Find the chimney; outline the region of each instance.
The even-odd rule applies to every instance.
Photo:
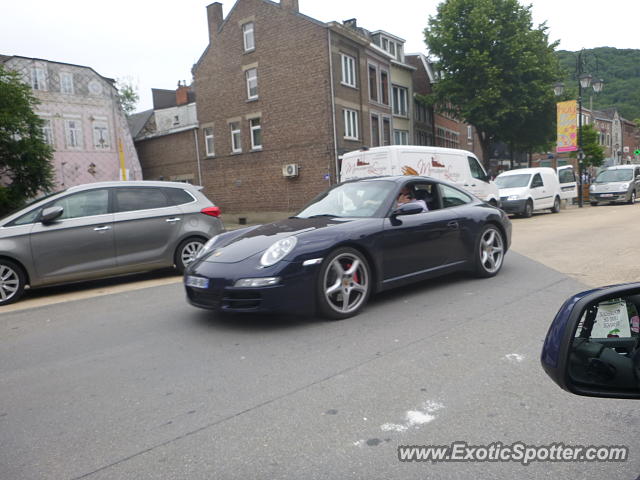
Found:
[[[355,29],[357,28],[357,20],[356,18],[352,18],[352,19],[345,20],[343,21],[343,25],[350,28]]]
[[[281,8],[291,11],[295,12],[299,12],[299,9],[298,0],[280,0],[280,4]]]
[[[186,80],[181,83],[179,80],[178,87],[176,91],[176,105],[179,106],[188,104],[189,102],[188,98],[189,88],[186,84]]]
[[[217,36],[217,32],[223,21],[223,17],[222,4],[219,2],[215,2],[205,7],[207,8],[207,12],[209,31],[209,39],[210,43],[213,43],[213,39]]]

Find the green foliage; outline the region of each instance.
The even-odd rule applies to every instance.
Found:
[[[546,25],[533,27],[530,7],[522,7],[517,0],[446,0],[439,5],[437,15],[429,18],[429,26],[425,31],[425,40],[431,53],[437,57],[436,71],[443,73],[435,85],[430,101],[437,106],[454,105],[453,113],[459,118],[475,126],[479,133],[485,160],[489,159],[490,143],[500,141],[531,150],[545,148],[554,136],[553,118],[555,110],[555,101],[550,86],[557,80],[559,73],[557,58],[554,54],[555,44],[549,44]]]
[[[139,95],[137,91],[137,87],[133,85],[133,80],[129,77],[125,78],[117,79],[118,98],[121,106],[126,115],[132,114],[136,109],[139,99]]]
[[[583,105],[588,108],[589,104],[589,97],[592,96],[594,109],[617,108],[623,117],[629,119],[638,119],[640,115],[640,49],[618,49],[610,47],[602,47],[598,48],[585,50],[584,54],[589,61],[587,65],[587,73],[591,73],[595,77],[603,78],[605,83],[602,93],[595,94],[592,90],[583,92]],[[577,52],[561,51],[556,52],[563,71],[563,80],[569,98],[576,98],[578,89],[575,76]]]
[[[598,142],[598,133],[592,124],[584,125],[581,130],[582,140],[582,146],[584,155],[583,164],[586,167],[590,166],[599,167],[602,165],[604,158],[604,149]]]
[[[37,117],[33,110],[38,101],[32,94],[30,86],[24,84],[17,73],[6,71],[0,64],[0,215],[3,215],[21,206],[27,200],[43,192],[49,191],[53,186],[53,168],[51,164],[53,152],[50,146],[45,143],[42,131],[43,121]]]

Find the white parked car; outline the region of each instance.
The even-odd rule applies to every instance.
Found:
[[[510,170],[499,174],[495,181],[498,186],[500,194],[501,207],[505,212],[530,217],[534,211],[549,209],[554,213],[560,212],[561,190],[557,174],[554,169],[545,167]]]

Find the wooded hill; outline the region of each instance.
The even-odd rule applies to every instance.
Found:
[[[640,49],[618,49],[610,47],[602,47],[591,49],[585,49],[588,62],[587,72],[604,80],[604,90],[596,95],[591,88],[583,93],[583,107],[589,108],[590,95],[593,97],[593,108],[601,110],[612,107],[616,107],[623,117],[631,121],[640,120]],[[565,91],[569,92],[572,96],[577,97],[576,63],[578,52],[561,50],[557,53],[564,75]]]

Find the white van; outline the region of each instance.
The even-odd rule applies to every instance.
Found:
[[[395,145],[372,148],[349,152],[343,155],[340,176],[341,181],[366,177],[385,175],[422,175],[448,181],[466,190],[475,196],[494,205],[499,205],[498,187],[489,178],[481,164],[472,152],[463,150],[426,146]]]
[[[578,196],[576,175],[573,166],[569,165],[557,167],[558,178],[560,185],[561,193],[560,195],[562,200],[570,201]]]
[[[508,213],[518,214],[529,218],[535,210],[550,209],[554,213],[558,213],[560,209],[561,193],[560,185],[556,171],[552,168],[542,167],[540,168],[526,168],[507,171],[497,176],[495,181],[499,188],[501,204],[501,208]]]

